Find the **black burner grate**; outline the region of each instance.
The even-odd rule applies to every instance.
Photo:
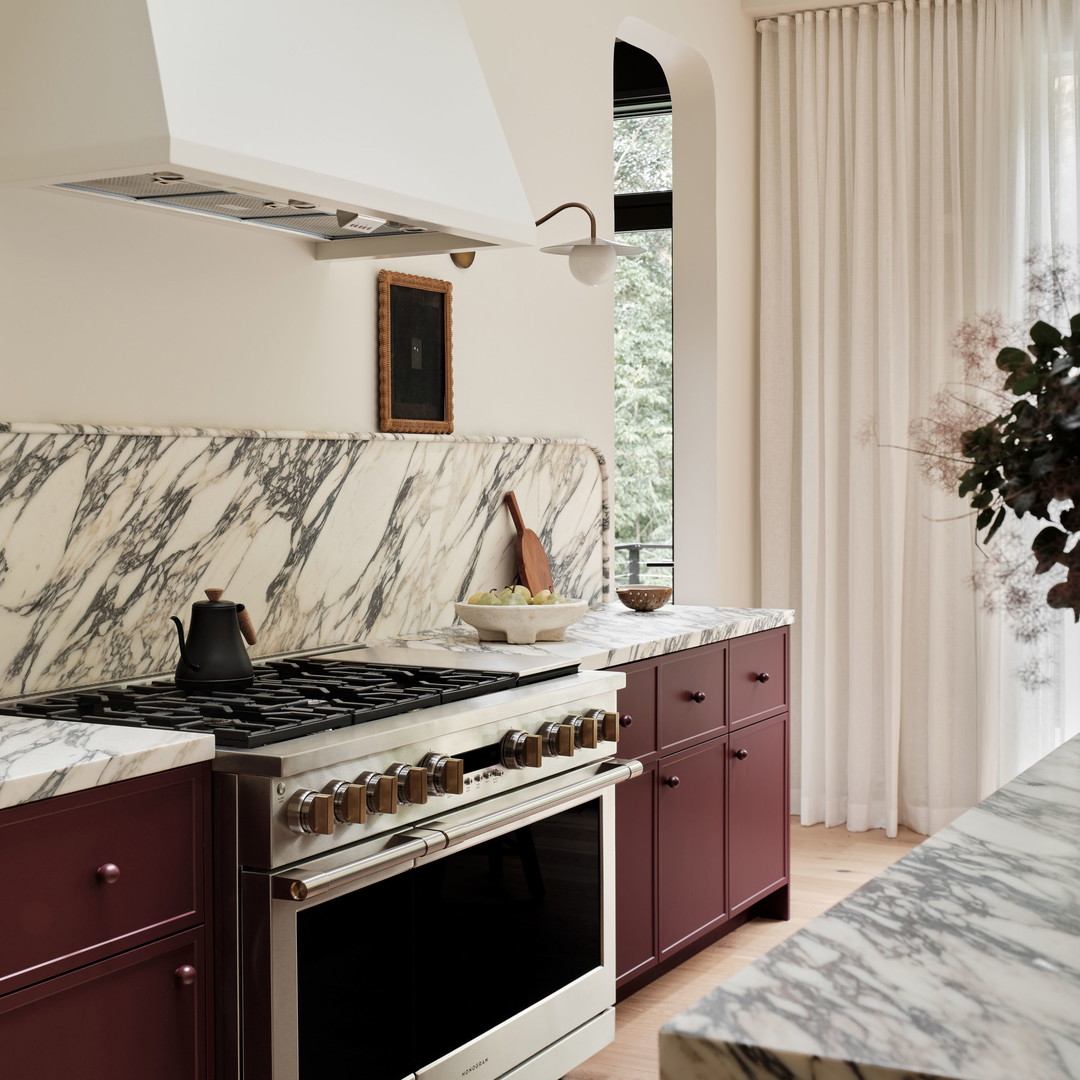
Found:
[[[517,686],[518,675],[496,672],[361,663],[310,657],[272,661],[255,667],[255,682],[246,689],[203,693],[179,690],[171,680],[55,695],[13,704],[16,714],[116,725],[166,729],[214,734],[217,746],[247,749],[320,731],[353,725]]]

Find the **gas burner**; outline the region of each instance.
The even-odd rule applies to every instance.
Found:
[[[214,734],[217,745],[232,748],[252,748],[326,730],[361,724],[416,710],[514,687],[520,683],[518,673],[378,663],[314,657],[289,657],[256,665],[254,684],[242,690],[203,692],[179,689],[171,679],[56,695],[13,704],[16,713],[47,718]],[[565,674],[567,669],[556,669],[548,677]]]

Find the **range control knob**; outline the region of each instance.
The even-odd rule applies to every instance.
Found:
[[[428,752],[419,764],[425,769],[427,777],[427,789],[430,794],[446,794],[459,795],[464,792],[464,759],[450,757],[436,752]]]
[[[563,722],[573,727],[575,734],[575,746],[583,748],[593,749],[598,746],[599,740],[598,723],[596,715],[589,713],[579,715],[570,715]]]
[[[500,747],[502,764],[509,769],[516,769],[542,766],[543,742],[539,734],[528,734],[519,730],[513,730],[506,733],[501,742]]]
[[[426,768],[422,766],[414,766],[404,763],[396,762],[387,769],[387,774],[396,779],[399,804],[412,805],[426,804],[428,793],[428,780]]]
[[[346,823],[362,824],[366,821],[367,811],[367,793],[364,785],[334,779],[326,788],[326,792],[332,796],[335,821]]]
[[[620,717],[618,713],[599,709],[585,711],[583,716],[596,718],[600,741],[619,742]]]
[[[356,778],[356,783],[365,786],[367,806],[368,811],[373,814],[392,814],[397,812],[398,806],[398,786],[396,777],[371,771],[365,771]]]
[[[571,724],[548,721],[541,725],[538,731],[543,747],[543,755],[548,757],[567,756],[572,756],[575,748],[575,730]]]
[[[304,789],[295,792],[287,805],[287,816],[290,829],[300,833],[329,835],[333,834],[335,824],[333,796],[327,793],[319,793]]]

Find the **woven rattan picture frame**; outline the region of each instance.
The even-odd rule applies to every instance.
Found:
[[[449,433],[453,431],[452,330],[452,285],[446,281],[382,270],[378,276],[379,404],[379,427],[384,432],[424,433]]]

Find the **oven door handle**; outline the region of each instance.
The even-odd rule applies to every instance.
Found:
[[[375,873],[415,861],[424,856],[523,819],[535,816],[560,805],[582,800],[617,783],[640,774],[643,768],[639,761],[610,759],[601,763],[597,772],[559,789],[495,812],[457,824],[445,822],[429,822],[401,834],[380,851],[325,870],[297,867],[273,876],[271,890],[273,898],[299,903],[344,885],[353,884]]]

